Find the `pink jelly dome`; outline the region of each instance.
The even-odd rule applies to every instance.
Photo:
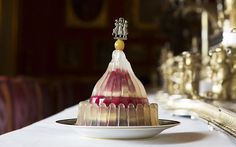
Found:
[[[92,97],[91,95],[90,101],[91,103],[95,103],[99,105],[99,104],[104,103],[107,105],[111,104],[109,103],[113,103],[118,106],[121,102],[127,106],[130,102],[136,106],[138,104],[144,104],[148,103],[147,95],[143,85],[135,75],[132,69],[130,64],[126,58],[124,52],[119,50],[114,50],[112,56],[112,61],[110,62],[106,71],[96,84],[93,90]]]

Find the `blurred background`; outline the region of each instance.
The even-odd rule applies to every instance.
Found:
[[[123,0],[116,1],[108,0],[43,0],[39,1],[25,0],[0,0],[0,75],[0,113],[0,134],[11,130],[20,128],[33,122],[53,114],[90,97],[93,87],[105,71],[111,59],[111,54],[114,49],[113,45],[115,41],[111,35],[114,24],[114,20],[120,17],[127,19],[129,23],[129,34],[126,43],[125,53],[132,66],[135,73],[146,87],[157,88],[161,86],[162,82],[158,68],[162,61],[166,50],[171,50],[176,55],[184,51],[190,51],[202,52],[202,48],[207,45],[206,50],[210,47],[217,45],[222,39],[222,15],[224,4],[221,0]],[[202,39],[203,31],[204,29],[206,43]],[[205,18],[205,23],[201,20]]]

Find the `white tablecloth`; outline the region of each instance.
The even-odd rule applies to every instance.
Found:
[[[77,106],[73,106],[55,115],[43,120],[26,127],[0,136],[0,147],[90,147],[94,146],[99,147],[123,147],[127,146],[132,147],[156,146],[175,147],[186,147],[184,146],[199,147],[211,146],[214,147],[235,147],[236,145],[228,136],[218,131],[209,131],[208,125],[198,120],[192,120],[187,118],[175,117],[171,116],[164,110],[160,109],[160,118],[165,119],[170,119],[180,121],[181,123],[180,125],[166,130],[159,135],[152,138],[145,139],[131,140],[112,140],[98,139],[86,138],[82,137],[75,132],[70,130],[65,127],[60,127],[60,125],[55,125],[55,121],[62,119],[72,118],[76,117],[77,113]]]

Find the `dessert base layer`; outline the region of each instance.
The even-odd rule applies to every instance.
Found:
[[[95,103],[90,103],[87,101],[83,101],[79,103],[79,105],[77,122],[76,124],[80,126],[156,126],[159,124],[158,119],[158,105],[154,103],[150,104],[137,104],[137,106],[133,106],[135,105],[130,103],[126,108],[124,104],[120,103],[117,107],[114,103],[109,104],[109,106],[106,106],[106,104],[102,103],[99,106]]]

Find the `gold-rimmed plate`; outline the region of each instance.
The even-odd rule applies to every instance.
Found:
[[[65,120],[60,120],[56,121],[57,124],[62,125],[65,127],[69,127],[76,131],[76,132],[82,136],[87,137],[94,138],[113,139],[132,139],[145,138],[149,138],[159,134],[163,131],[169,128],[176,126],[180,124],[180,122],[172,120],[160,119],[159,120],[159,125],[157,126],[81,126],[75,125],[76,119],[63,119]]]

